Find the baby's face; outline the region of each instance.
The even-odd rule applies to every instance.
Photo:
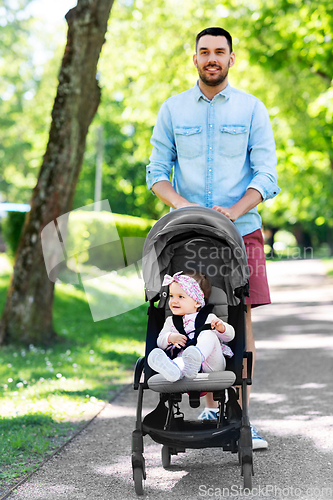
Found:
[[[184,291],[177,282],[171,282],[169,289],[169,305],[171,310],[173,314],[178,315],[182,315],[189,314],[197,312],[198,308],[200,307],[200,303],[197,302]]]

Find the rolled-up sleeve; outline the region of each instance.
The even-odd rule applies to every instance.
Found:
[[[149,159],[150,163],[146,168],[146,180],[148,188],[151,190],[152,186],[157,182],[165,180],[170,181],[170,175],[177,156],[172,123],[170,112],[168,108],[168,100],[162,106],[158,114],[156,124],[154,128],[151,140],[151,143],[153,147],[152,153]]]
[[[253,113],[249,137],[250,166],[253,174],[253,177],[248,187],[255,189],[260,192],[264,201],[274,197],[280,192],[277,182],[278,176],[276,170],[277,161],[276,156],[276,151],[274,138],[268,112],[264,105],[261,101],[257,100]]]

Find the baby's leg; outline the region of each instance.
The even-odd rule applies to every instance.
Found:
[[[175,382],[181,378],[181,370],[176,363],[173,362],[162,349],[158,348],[154,348],[150,353],[147,360],[150,367],[158,373],[159,373],[167,380],[171,382]]]
[[[226,362],[222,350],[220,342],[217,336],[214,332],[209,330],[205,330],[199,334],[197,342],[197,346],[200,350],[202,354],[204,359],[202,364],[202,368],[203,372],[220,371],[225,370]]]

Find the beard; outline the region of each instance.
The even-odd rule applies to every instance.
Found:
[[[228,67],[223,70],[219,65],[208,65],[201,69],[198,68],[198,72],[199,76],[203,83],[204,83],[209,86],[218,86],[224,82],[228,75],[229,68],[229,64],[228,63]],[[215,75],[207,75],[204,70],[210,67],[211,67],[217,68],[222,70],[221,72]]]

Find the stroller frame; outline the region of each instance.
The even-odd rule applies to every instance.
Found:
[[[183,452],[187,449],[197,449],[217,447],[238,454],[245,489],[252,489],[253,462],[252,438],[248,413],[247,394],[247,386],[252,384],[252,352],[246,350],[246,322],[245,318],[246,304],[245,296],[249,294],[247,281],[233,291],[240,303],[228,307],[228,321],[235,329],[235,338],[230,344],[234,353],[233,358],[227,360],[227,368],[225,372],[200,373],[194,380],[185,379],[172,383],[168,382],[160,375],[155,375],[147,363],[147,357],[150,351],[156,344],[149,342],[147,333],[146,355],[137,360],[134,373],[134,390],[138,391],[135,429],[132,433],[132,466],[136,495],[143,495],[144,489],[143,482],[146,478],[143,437],[148,434],[156,442],[162,445],[161,456],[163,468],[170,466],[172,456]],[[213,393],[214,400],[219,404],[219,420],[185,420],[179,406],[183,393],[188,393],[190,407],[195,408],[200,407],[200,395],[202,391]],[[153,329],[159,332],[165,316],[165,309],[155,307],[154,303],[161,299],[163,292],[149,296],[148,324],[147,331]],[[159,402],[154,410],[142,418],[143,397],[145,389],[151,389],[160,393]],[[211,209],[189,207],[181,210],[185,220],[199,211],[200,215],[211,217]],[[158,221],[152,230],[154,237],[154,228],[158,225],[165,227],[161,222],[165,218],[167,224],[174,217],[171,212]],[[219,213],[228,229],[235,231],[233,224]],[[245,376],[244,373],[244,359],[247,359]],[[237,241],[242,246],[242,239]],[[241,398],[241,406],[237,403]]]

